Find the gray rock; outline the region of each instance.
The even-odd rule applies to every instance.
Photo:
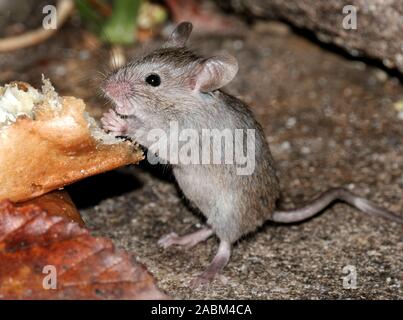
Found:
[[[314,32],[321,41],[335,44],[343,48],[353,55],[379,59],[389,68],[398,68],[402,73],[403,69],[403,1],[399,0],[340,0],[336,1],[322,0],[229,0],[216,0],[220,5],[239,13],[259,18],[280,19],[287,21],[295,26],[308,29]],[[348,5],[355,6],[357,15],[357,29],[346,29],[343,25],[343,21],[348,22],[348,13],[343,13],[343,8]]]

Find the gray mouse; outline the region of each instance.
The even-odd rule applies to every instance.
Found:
[[[102,89],[105,94],[115,105],[115,110],[111,110],[102,117],[103,128],[117,136],[128,136],[148,149],[152,146],[147,134],[156,127],[169,132],[171,121],[176,121],[180,129],[191,128],[200,132],[203,128],[214,129],[253,129],[255,133],[255,167],[253,173],[248,175],[238,175],[235,170],[238,164],[194,164],[170,163],[170,154],[165,160],[172,165],[173,173],[183,193],[207,218],[206,226],[191,234],[179,236],[175,233],[168,234],[160,239],[158,244],[165,248],[172,246],[190,248],[215,234],[219,240],[218,251],[207,269],[192,282],[194,286],[211,282],[230,260],[231,245],[245,235],[254,231],[268,220],[280,223],[296,223],[314,216],[336,200],[345,202],[369,214],[383,217],[403,224],[403,218],[377,206],[372,202],[358,196],[343,188],[330,189],[300,209],[282,210],[275,207],[280,195],[280,190],[273,159],[262,129],[245,103],[221,90],[227,84],[234,78],[238,70],[238,65],[234,56],[222,55],[205,58],[199,56],[185,46],[192,30],[192,23],[184,22],[177,26],[164,46],[142,57],[111,73],[102,84]]]

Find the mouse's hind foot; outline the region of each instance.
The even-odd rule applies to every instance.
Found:
[[[185,249],[188,249],[193,247],[199,243],[206,240],[213,234],[213,229],[206,227],[204,227],[197,231],[183,236],[178,236],[175,232],[171,233],[164,236],[158,241],[158,245],[165,249],[172,246],[176,246],[181,247]]]
[[[195,278],[191,281],[191,288],[197,288],[201,286],[210,284],[217,276],[227,264],[229,260],[231,252],[231,244],[225,241],[221,241],[216,255],[211,263],[207,269],[200,275]]]

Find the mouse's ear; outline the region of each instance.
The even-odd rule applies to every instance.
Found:
[[[165,44],[164,47],[184,47],[192,31],[193,27],[192,23],[188,22],[182,22],[175,28],[171,35],[169,39]]]
[[[213,91],[222,87],[229,83],[234,78],[238,71],[238,63],[235,57],[228,55],[219,55],[221,56],[216,56],[203,60],[199,66],[196,69],[195,75],[192,80],[193,89],[198,90],[202,92],[208,92]]]

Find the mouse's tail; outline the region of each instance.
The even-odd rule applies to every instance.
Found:
[[[309,203],[300,208],[285,210],[277,210],[274,212],[271,220],[280,223],[293,223],[302,221],[314,216],[324,209],[333,202],[338,200],[349,204],[354,207],[355,207],[364,212],[375,216],[379,216],[393,221],[398,223],[403,224],[403,216],[399,216],[385,209],[380,208],[373,202],[358,196],[343,188],[335,188],[327,191]]]

